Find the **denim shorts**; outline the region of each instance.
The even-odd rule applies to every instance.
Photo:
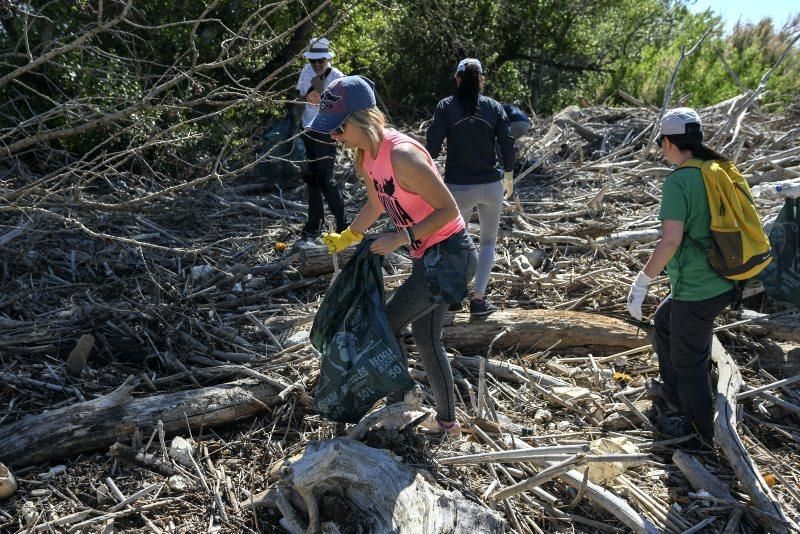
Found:
[[[431,302],[454,304],[462,302],[468,296],[468,285],[474,276],[477,266],[477,256],[476,247],[465,229],[455,233],[448,238],[428,248],[424,253],[423,258],[424,272],[429,291],[429,298]]]

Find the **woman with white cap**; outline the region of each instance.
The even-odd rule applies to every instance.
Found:
[[[334,179],[334,167],[336,155],[336,144],[332,142],[328,136],[306,129],[302,137],[310,164],[309,172],[304,178],[307,185],[309,211],[307,221],[302,229],[302,236],[307,239],[319,236],[324,217],[323,196],[335,219],[337,232],[347,227],[347,222],[341,193]],[[320,95],[331,82],[342,77],[343,73],[331,65],[330,61],[335,55],[330,49],[329,39],[312,37],[308,51],[303,54],[308,61],[301,71],[297,85],[300,95],[306,102],[301,121],[303,128],[307,128],[319,112]]]
[[[675,436],[694,434],[708,447],[713,443],[713,408],[710,378],[710,357],[714,320],[734,298],[734,284],[711,269],[706,256],[712,241],[710,226],[711,217],[704,180],[698,167],[690,165],[690,159],[728,161],[725,157],[703,144],[703,135],[700,116],[692,108],[677,108],[666,111],[660,123],[657,141],[665,160],[679,167],[665,178],[659,217],[662,222],[662,237],[642,271],[638,273],[628,295],[628,310],[635,319],[642,320],[642,305],[650,283],[666,266],[672,291],[657,308],[654,319],[655,328],[654,347],[658,356],[661,381],[651,379],[645,384],[649,394],[659,400],[664,408],[680,415],[671,417],[663,413],[657,418],[657,427],[664,433]]]
[[[459,207],[462,217],[468,223],[473,211],[477,208],[480,227],[480,245],[477,271],[469,307],[471,316],[486,316],[498,309],[484,298],[494,258],[503,198],[509,198],[513,192],[514,140],[509,131],[509,121],[501,104],[481,94],[484,82],[480,60],[467,58],[458,63],[455,75],[456,93],[440,101],[426,136],[426,148],[434,158],[440,154],[443,141],[447,139],[447,153],[445,165],[445,181]],[[502,175],[497,169],[496,143],[500,146],[504,171]]]
[[[438,173],[431,157],[420,143],[396,130],[385,127],[384,115],[378,110],[371,82],[360,76],[347,76],[332,83],[322,95],[319,114],[308,128],[327,134],[355,153],[355,170],[364,180],[368,200],[351,225],[342,232],[322,235],[330,253],[340,251],[364,238],[364,234],[385,211],[397,230],[379,235],[371,244],[370,252],[386,256],[403,245],[411,249],[412,273],[393,293],[387,302],[387,317],[393,332],[398,337],[410,322],[416,346],[435,399],[436,415],[422,424],[430,429],[456,434],[461,430],[456,417],[452,369],[441,338],[448,302],[457,302],[466,297],[468,284],[474,274],[477,259],[474,245],[465,230],[464,223],[453,198]],[[399,392],[392,400],[401,399],[403,392]]]

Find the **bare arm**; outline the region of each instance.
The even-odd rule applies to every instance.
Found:
[[[378,219],[384,210],[382,205],[379,200],[372,181],[363,169],[358,169],[357,173],[363,178],[367,194],[367,201],[353,222],[349,227],[358,234],[364,234]]]
[[[430,215],[411,228],[416,238],[423,239],[435,233],[459,214],[457,205],[450,192],[442,180],[430,166],[425,153],[410,144],[398,145],[392,152],[391,159],[398,182],[403,189],[419,195],[435,209]]]
[[[682,241],[684,230],[684,223],[674,220],[664,220],[662,223],[662,236],[646,265],[643,270],[646,275],[652,278],[656,277],[664,268],[675,253],[679,247]]]

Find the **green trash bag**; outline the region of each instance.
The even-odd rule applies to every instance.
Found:
[[[759,278],[763,284],[766,292],[771,298],[792,304],[800,307],[800,198],[787,198],[784,206],[780,212],[769,234],[769,239],[772,249],[773,261],[760,273]]]
[[[311,343],[322,355],[320,377],[314,400],[314,409],[324,418],[339,422],[356,423],[369,411],[376,401],[395,391],[407,391],[414,387],[398,342],[391,330],[387,317],[381,267],[383,257],[369,252],[370,240],[364,240],[328,290],[315,318],[310,334]]]

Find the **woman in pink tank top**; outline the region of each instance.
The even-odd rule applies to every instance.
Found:
[[[368,199],[351,225],[341,233],[325,234],[323,240],[332,254],[362,240],[365,233],[385,211],[394,224],[396,231],[380,234],[371,242],[370,251],[384,256],[403,246],[409,247],[413,259],[412,274],[387,300],[387,315],[390,325],[398,338],[406,325],[411,324],[415,342],[436,400],[436,417],[422,424],[434,429],[458,433],[460,426],[455,417],[455,402],[452,370],[441,340],[442,327],[449,302],[459,302],[466,296],[468,284],[474,275],[477,259],[475,247],[465,230],[465,226],[454,199],[441,178],[429,154],[421,144],[398,131],[385,127],[384,115],[376,108],[372,82],[360,76],[347,76],[334,81],[322,95],[319,114],[308,128],[330,134],[332,138],[355,152],[357,173],[363,178]],[[390,397],[390,401],[400,400],[404,391]]]

